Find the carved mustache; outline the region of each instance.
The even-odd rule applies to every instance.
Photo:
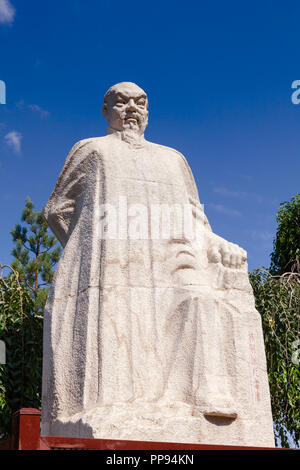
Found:
[[[134,119],[139,123],[141,122],[142,118],[143,117],[139,114],[135,112],[128,112],[130,113],[126,113],[124,117],[124,120],[133,119]]]

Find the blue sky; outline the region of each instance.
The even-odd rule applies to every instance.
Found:
[[[82,138],[105,135],[106,124],[101,114],[103,95],[112,84],[122,81],[133,81],[147,91],[150,104],[149,126],[146,132],[146,139],[179,149],[186,157],[194,174],[202,202],[214,232],[247,249],[249,270],[261,265],[268,266],[276,224],[275,216],[280,203],[299,193],[300,157],[300,106],[292,103],[292,82],[300,79],[300,53],[299,2],[259,1],[155,1],[148,2],[109,0],[0,0],[0,79],[6,83],[6,104],[0,104],[0,217],[0,262],[9,262],[12,245],[10,230],[19,221],[26,196],[30,196],[38,209],[46,204],[68,152],[74,143]]]

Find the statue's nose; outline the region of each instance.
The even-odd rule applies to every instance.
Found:
[[[130,110],[134,110],[136,109],[136,105],[134,100],[132,97],[128,102],[127,108]]]

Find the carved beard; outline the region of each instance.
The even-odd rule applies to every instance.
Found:
[[[138,148],[143,146],[144,136],[144,135],[140,133],[137,129],[133,129],[127,128],[122,131],[121,132],[121,137],[123,141],[127,142],[130,146],[134,148]]]
[[[113,129],[114,128],[109,127],[107,131],[107,134],[115,134],[117,135],[132,148],[141,148],[145,145],[144,132],[144,128],[136,128],[132,129],[130,128],[126,128],[121,131]]]

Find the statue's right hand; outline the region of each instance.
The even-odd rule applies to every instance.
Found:
[[[221,262],[225,267],[234,268],[240,268],[245,262],[247,258],[247,252],[236,244],[227,241],[218,237],[218,240],[215,241],[215,243],[211,243],[208,249],[207,253],[209,261],[213,263],[217,263]]]

